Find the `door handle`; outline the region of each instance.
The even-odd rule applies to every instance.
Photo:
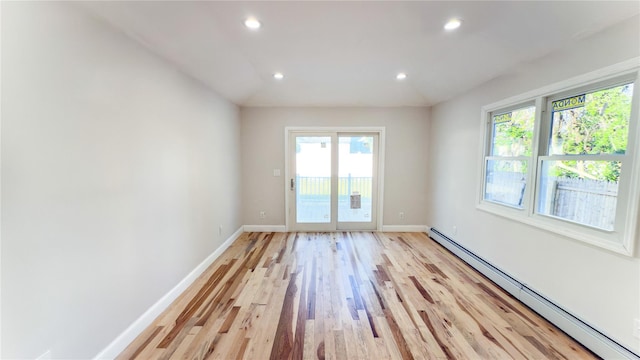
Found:
[[[292,192],[295,188],[295,185],[294,180],[292,177],[290,180],[290,189]]]

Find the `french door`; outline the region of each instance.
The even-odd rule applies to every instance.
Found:
[[[378,165],[379,132],[293,131],[289,133],[289,176],[288,180],[289,206],[288,222],[290,230],[303,231],[368,230],[377,230]]]

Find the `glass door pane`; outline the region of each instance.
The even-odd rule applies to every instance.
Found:
[[[289,208],[287,213],[288,229],[298,231],[373,230],[377,229],[378,155],[379,134],[373,131],[360,133],[325,130],[290,132],[288,136],[288,156],[290,163],[290,169],[287,181]]]
[[[373,212],[374,152],[374,136],[368,135],[339,135],[338,162],[338,222],[347,223],[371,223],[373,218]]]
[[[332,151],[331,136],[295,136],[295,161],[296,177],[295,181],[296,199],[296,223],[332,223],[331,207]]]

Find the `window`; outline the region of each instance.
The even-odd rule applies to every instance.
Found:
[[[488,211],[628,255],[632,255],[639,201],[636,138],[638,115],[638,96],[635,86],[637,75],[637,65],[629,64],[622,71],[619,66],[599,73],[608,73],[607,78],[586,75],[483,108],[484,147],[481,185],[478,208]]]
[[[615,228],[616,209],[621,171],[627,170],[625,155],[627,149],[633,90],[633,83],[626,83],[622,85],[602,89],[557,100],[549,99],[550,117],[550,127],[545,156],[540,156],[540,191],[538,196],[537,213],[555,217],[612,232]]]
[[[490,201],[523,209],[524,196],[527,185],[527,177],[532,151],[532,143],[535,106],[528,106],[505,112],[495,112],[491,114],[491,137],[489,155],[485,159],[486,170],[485,175],[484,199]]]

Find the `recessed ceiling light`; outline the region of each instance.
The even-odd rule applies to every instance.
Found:
[[[407,74],[402,72],[400,73],[398,73],[396,77],[397,80],[403,80],[407,78]]]
[[[277,72],[273,74],[274,79],[278,80],[282,80],[284,77],[283,73]]]
[[[449,31],[454,30],[460,27],[461,25],[461,20],[457,18],[452,18],[454,19],[450,19],[444,26],[444,29]]]
[[[252,30],[256,30],[260,28],[261,27],[261,23],[254,17],[250,17],[246,19],[244,23],[246,27]]]

